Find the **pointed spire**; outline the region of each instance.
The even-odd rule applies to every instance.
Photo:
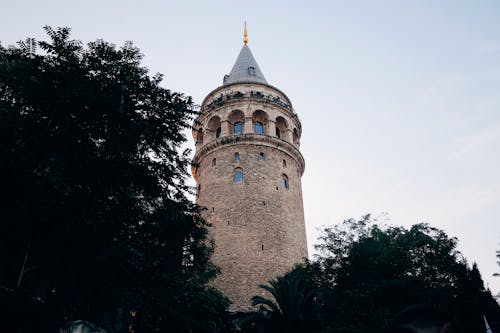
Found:
[[[225,75],[223,82],[224,85],[230,84],[238,82],[255,82],[267,84],[267,82],[257,63],[254,58],[252,53],[247,45],[248,41],[248,37],[246,25],[246,20],[244,26],[244,36],[243,40],[244,44],[232,69],[229,75]]]
[[[243,37],[244,35],[243,41],[245,45],[248,43],[248,36],[247,32],[246,21],[244,21],[244,33]]]

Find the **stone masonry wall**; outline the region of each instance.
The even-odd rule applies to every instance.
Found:
[[[267,284],[270,279],[285,273],[307,256],[307,250],[301,184],[301,177],[303,170],[303,161],[297,147],[292,144],[270,136],[247,133],[240,135],[231,135],[227,138],[218,138],[213,141],[227,140],[222,144],[211,144],[210,149],[199,150],[195,156],[196,167],[193,171],[199,189],[197,199],[197,203],[207,208],[204,214],[206,219],[210,222],[209,236],[214,239],[216,248],[212,257],[213,262],[220,267],[222,272],[213,283],[233,302],[232,310],[243,311],[251,309],[251,297],[257,295],[268,296],[263,289],[258,288],[258,284]],[[236,170],[241,170],[244,175],[243,182],[234,182],[233,175]],[[282,183],[283,175],[288,178],[288,189]],[[264,160],[259,159],[260,153],[264,153]],[[240,160],[235,160],[235,153],[239,154]]]

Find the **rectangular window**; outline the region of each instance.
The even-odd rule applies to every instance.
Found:
[[[234,124],[234,134],[242,134],[243,128],[243,124],[240,122],[238,122]]]
[[[255,133],[258,134],[263,134],[263,124],[259,122],[256,122],[255,125]]]

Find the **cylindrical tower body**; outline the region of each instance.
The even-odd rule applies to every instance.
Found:
[[[215,250],[211,260],[221,268],[221,273],[213,283],[233,302],[231,310],[244,311],[251,308],[251,297],[257,295],[269,296],[257,285],[267,283],[270,279],[285,273],[307,256],[307,250],[301,184],[301,177],[304,171],[304,160],[299,150],[301,124],[287,96],[279,90],[267,84],[256,64],[244,63],[243,67],[251,77],[239,77],[235,70],[248,55],[252,58],[249,48],[245,45],[229,77],[222,86],[211,92],[202,103],[201,112],[193,127],[193,133],[196,143],[196,152],[193,163],[193,175],[197,183],[197,204],[206,207],[205,217],[210,224],[210,236],[215,242]],[[256,66],[258,76],[252,75]]]

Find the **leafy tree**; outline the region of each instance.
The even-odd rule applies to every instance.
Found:
[[[259,306],[259,313],[262,319],[263,331],[268,332],[316,332],[320,326],[319,315],[319,303],[317,297],[317,289],[314,285],[307,265],[296,265],[294,269],[283,276],[278,277],[269,281],[269,285],[260,285],[260,287],[268,292],[272,297],[272,299],[259,296],[252,297],[252,306]]]
[[[327,329],[337,332],[351,332],[382,331],[391,321],[396,313],[413,304],[429,304],[454,315],[455,319],[465,331],[479,331],[483,329],[482,314],[486,315],[493,327],[500,324],[500,309],[483,283],[476,265],[469,267],[463,257],[456,248],[457,239],[448,237],[443,231],[424,224],[416,224],[409,229],[391,226],[383,227],[377,225],[369,215],[358,221],[350,219],[337,226],[326,228],[320,238],[322,242],[316,247],[320,253],[318,260],[312,267],[322,291],[323,315]]]
[[[166,331],[212,331],[228,303],[217,290],[207,287],[206,283],[216,275],[217,269],[209,261],[211,249],[206,240],[206,226],[196,206],[185,197],[189,189],[186,183],[189,151],[178,152],[186,139],[182,131],[190,126],[195,109],[191,99],[161,87],[162,75],[150,76],[141,63],[142,54],[128,41],[121,49],[100,39],[85,46],[70,37],[70,29],[45,27],[50,41],[27,40],[16,47],[0,48],[0,182],[2,186],[0,248],[0,302],[10,319],[10,331],[54,330],[64,322],[79,319],[88,320],[112,332],[161,330]]]

